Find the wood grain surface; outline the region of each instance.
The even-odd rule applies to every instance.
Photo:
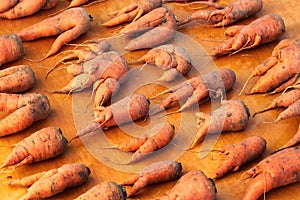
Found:
[[[201,169],[208,177],[212,176],[217,167],[225,157],[217,153],[209,152],[203,158],[197,153],[184,151],[196,130],[194,111],[209,112],[214,108],[212,102],[206,102],[198,107],[194,107],[183,112],[165,117],[141,120],[134,124],[112,128],[106,131],[101,131],[84,138],[72,142],[65,153],[53,159],[20,167],[13,172],[0,174],[0,199],[17,199],[26,193],[26,188],[5,186],[2,182],[58,167],[66,163],[80,162],[86,164],[91,170],[90,178],[86,184],[75,188],[70,188],[49,199],[74,199],[101,181],[113,181],[118,183],[152,162],[165,159],[175,159],[182,163],[184,173],[193,170]],[[243,99],[252,114],[274,99],[278,95],[238,95],[248,76],[255,66],[262,62],[271,54],[272,50],[279,40],[251,50],[243,51],[234,55],[215,58],[208,56],[212,49],[226,39],[224,32],[227,27],[219,28],[203,27],[196,23],[191,23],[179,29],[174,40],[169,43],[183,45],[191,55],[194,68],[185,78],[193,77],[198,74],[226,67],[235,71],[237,78],[235,85],[226,95],[226,99]],[[9,145],[13,145],[34,132],[48,126],[59,126],[66,138],[71,139],[76,132],[92,120],[90,109],[90,102],[91,88],[79,93],[66,95],[50,93],[45,90],[62,88],[72,77],[66,74],[64,66],[56,70],[45,81],[45,74],[64,54],[59,54],[37,63],[23,59],[3,65],[4,68],[20,64],[28,64],[34,71],[38,80],[29,92],[39,92],[48,96],[51,106],[51,114],[47,119],[39,121],[20,133],[0,138],[0,162],[3,162],[12,149]],[[226,133],[217,138],[208,138],[204,143],[209,147],[214,148],[239,141],[250,136],[259,135],[267,139],[267,150],[262,157],[266,156],[289,140],[296,132],[299,122],[299,117],[293,118],[276,123],[263,123],[275,119],[282,110],[272,110],[250,119],[246,130],[236,133]],[[162,151],[133,165],[123,166],[107,162],[106,158],[126,160],[130,155],[114,150],[106,151],[100,148],[126,139],[132,136],[145,132],[155,131],[165,120],[174,123],[176,127],[176,136],[169,147]],[[85,34],[70,43],[78,44],[91,39],[107,38],[112,44],[112,48],[122,53],[128,62],[133,61],[145,54],[148,50],[125,52],[122,37],[116,37],[123,25],[111,28],[100,26],[112,16],[108,15],[133,1],[108,0],[101,3],[84,6],[93,18],[91,29]],[[280,14],[284,20],[286,27],[286,31],[280,39],[289,38],[299,39],[300,22],[298,18],[300,7],[298,1],[270,0],[263,0],[263,9],[256,15],[235,24],[247,24],[259,17],[272,13]],[[115,101],[133,92],[140,92],[150,97],[169,86],[161,84],[148,84],[144,80],[150,77],[154,78],[160,75],[161,70],[147,65],[143,70],[133,71],[135,76],[131,77],[123,83],[118,94],[114,97]],[[231,173],[216,182],[218,200],[235,200],[240,199],[249,180],[242,178],[243,173],[258,162],[261,158],[250,163],[237,172]],[[46,11],[42,11],[31,16],[14,20],[0,19],[0,34],[6,34],[13,33],[40,21],[46,18],[51,14],[67,6],[69,1],[62,0],[56,8]],[[38,59],[45,55],[56,37],[50,37],[24,43],[27,58]],[[267,200],[298,199],[300,195],[299,182],[281,188],[275,189],[265,195]],[[150,186],[142,190],[134,199],[155,199],[163,196],[177,181],[172,181]],[[166,3],[165,6],[169,7],[176,15],[178,19],[183,18],[203,6],[198,4],[172,3]],[[65,45],[61,51],[72,49],[75,46]],[[179,109],[177,104],[170,108],[167,112]],[[219,4],[226,4],[230,1],[218,0]],[[140,66],[130,65],[131,70]],[[161,98],[152,102],[158,104]],[[200,150],[202,145],[198,145],[196,149]]]

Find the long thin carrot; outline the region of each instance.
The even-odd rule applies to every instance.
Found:
[[[284,145],[275,151],[278,151],[288,148],[292,147],[296,145],[300,142],[300,123],[297,131],[293,137]]]

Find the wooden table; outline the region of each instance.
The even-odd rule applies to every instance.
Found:
[[[165,150],[135,165],[123,167],[108,164],[98,159],[120,153],[120,155],[129,156],[116,151],[105,152],[99,148],[108,144],[128,139],[128,134],[136,134],[129,124],[128,126],[112,128],[99,135],[106,140],[88,139],[76,140],[69,144],[68,150],[62,155],[50,160],[24,166],[17,168],[13,173],[0,173],[0,182],[6,181],[10,178],[17,178],[58,167],[65,163],[82,162],[89,166],[92,172],[90,178],[86,184],[75,188],[68,189],[50,199],[73,199],[102,181],[113,181],[118,183],[130,176],[132,172],[137,172],[144,166],[156,160],[174,158],[181,162],[183,167],[183,173],[193,170],[202,169],[210,178],[216,168],[222,161],[224,157],[217,153],[208,153],[206,157],[200,158],[198,153],[192,152],[185,152],[178,148],[174,151]],[[241,52],[237,54],[213,59],[207,56],[211,49],[227,38],[223,34],[226,28],[214,28],[202,27],[194,22],[180,29],[173,43],[178,43],[187,47],[195,67],[187,77],[191,77],[198,73],[204,73],[213,69],[228,67],[236,72],[237,78],[235,85],[227,94],[226,99],[243,99],[252,113],[269,103],[276,95],[238,95],[249,74],[255,66],[264,61],[271,53],[278,41],[254,49]],[[39,121],[22,132],[6,137],[0,138],[1,152],[0,159],[2,163],[11,150],[11,147],[1,147],[14,144],[36,131],[48,126],[55,126],[60,127],[63,133],[68,139],[74,136],[76,131],[88,123],[89,118],[83,116],[91,116],[85,111],[89,104],[83,99],[89,99],[91,90],[69,95],[49,93],[45,91],[62,87],[71,77],[67,75],[63,67],[58,69],[45,80],[46,71],[64,55],[60,54],[49,58],[39,63],[30,62],[24,59],[6,64],[1,68],[22,64],[27,64],[32,67],[38,80],[30,92],[40,92],[47,95],[51,104],[51,115],[45,120]],[[273,110],[251,118],[246,130],[238,133],[230,133],[222,134],[215,142],[211,139],[207,141],[214,148],[239,141],[250,136],[259,135],[267,140],[267,149],[263,157],[284,144],[296,132],[299,122],[299,118],[294,118],[275,123],[264,123],[262,122],[275,120],[280,111]],[[104,2],[85,7],[93,18],[93,25],[89,32],[71,43],[78,44],[90,39],[99,39],[116,35],[122,26],[111,28],[106,28],[100,25],[111,17],[107,14],[121,8],[132,1],[125,2],[110,0]],[[300,6],[296,1],[271,1],[263,0],[264,8],[256,15],[236,24],[246,24],[261,16],[271,13],[279,13],[286,23],[286,32],[281,38],[299,38],[300,23],[298,19]],[[241,178],[244,172],[259,161],[258,159],[243,167],[240,171],[232,173],[221,179],[216,181],[216,185],[218,192],[218,199],[227,200],[240,199],[249,180]],[[195,130],[194,111],[208,112],[213,108],[210,101],[197,108],[188,109],[184,113],[171,115],[166,118],[161,118],[159,122],[167,120],[175,124],[178,136],[187,136],[188,142]],[[16,20],[0,20],[0,34],[6,34],[13,33],[46,18],[50,14],[67,6],[69,2],[64,0],[54,9],[37,13],[32,16]],[[164,85],[146,85],[142,82],[136,83],[133,76],[122,85],[116,98],[122,98],[130,92],[142,92],[149,97],[164,89]],[[36,59],[43,57],[49,49],[55,37],[50,37],[36,40],[31,42],[24,42],[27,58]],[[269,200],[296,199],[300,196],[299,183],[273,190],[265,195]],[[140,192],[136,199],[154,199],[160,197],[173,187],[176,181],[172,181],[150,186]],[[0,183],[0,191],[1,199],[16,199],[25,194],[27,188],[9,187]],[[196,4],[188,6],[184,4],[168,3],[166,6],[173,10],[179,19],[183,18],[200,6]],[[129,61],[133,61],[145,54],[147,50],[124,53],[125,58]],[[145,121],[139,121],[135,126],[148,132],[154,124],[149,119]],[[122,51],[122,42],[118,43],[118,38],[109,39],[113,44],[114,49]],[[143,70],[151,74],[160,73],[159,69],[148,66]],[[176,143],[182,145],[185,141],[179,137],[172,140],[173,148]],[[74,46],[65,46],[62,50],[72,49]],[[176,105],[167,112],[178,109]],[[143,72],[137,80],[142,81]],[[133,86],[133,91],[128,89],[129,85]],[[227,1],[220,1],[219,3],[227,4]],[[131,66],[132,70],[137,66]]]

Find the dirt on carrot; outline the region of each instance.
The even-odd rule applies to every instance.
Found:
[[[0,93],[0,111],[1,111],[9,114],[0,121],[0,137],[6,136],[15,133],[19,132],[30,126],[32,124],[37,121],[42,120],[47,118],[50,112],[50,104],[48,99],[45,95],[38,93],[13,94],[6,93]]]
[[[91,172],[89,168],[86,165],[78,163],[73,163],[71,164],[65,164],[58,168],[52,169],[48,171],[41,172],[30,176],[19,179],[7,181],[6,184],[12,186],[18,186],[29,187],[27,193],[19,199],[21,200],[38,199],[51,197],[57,194],[63,192],[67,188],[78,186],[84,184],[88,179]]]
[[[0,168],[15,167],[21,166],[27,164],[46,160],[57,156],[65,152],[67,148],[68,141],[63,135],[61,129],[56,127],[47,127],[40,130],[25,138],[16,144],[15,144],[13,149],[11,153],[7,157],[7,158],[1,166]]]
[[[14,34],[8,34],[0,36],[0,48],[4,50],[3,51],[0,55],[0,66],[1,66],[6,63],[17,60],[23,57],[24,55],[24,49],[23,44],[21,39],[18,35]]]

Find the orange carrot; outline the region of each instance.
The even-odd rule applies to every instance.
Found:
[[[46,19],[38,23],[28,27],[16,33],[20,37],[22,41],[31,41],[39,38],[52,36],[60,34],[54,42],[51,48],[48,52],[45,57],[40,60],[45,59],[54,54],[58,52],[63,46],[65,44],[77,38],[81,35],[85,33],[90,29],[91,25],[91,17],[85,9],[79,7],[77,8],[72,8],[65,11],[55,16]]]
[[[102,107],[98,108],[95,112],[95,121],[90,124],[82,130],[77,133],[75,137],[70,140],[72,140],[92,132],[100,128],[105,129],[115,126],[120,125],[134,121],[146,116],[148,114],[150,101],[142,94],[133,94],[119,101],[114,103],[107,107]]]
[[[217,27],[223,27],[227,25],[229,25],[235,22],[246,18],[256,14],[258,12],[262,9],[263,5],[263,4],[262,0],[238,0],[231,3],[224,7],[218,4],[210,2],[207,4],[220,10],[200,10],[194,13],[193,13],[187,18],[178,22],[179,27],[180,26],[189,23],[192,21],[198,21],[202,24],[205,25],[209,25]],[[202,2],[200,3],[206,4],[207,2]]]
[[[259,65],[255,71],[261,71],[263,72],[257,74],[261,76],[252,88],[248,94],[260,93],[264,93],[272,91],[274,89],[290,79],[290,78],[299,74],[300,70],[300,40],[293,40],[287,39],[281,41],[274,49],[272,55],[268,60],[274,60],[275,62],[272,61],[271,64],[267,64],[263,71]],[[252,75],[250,78],[254,76]]]
[[[0,58],[0,66],[1,66],[6,63],[17,60],[24,56],[24,49],[23,44],[19,36],[15,34],[8,34],[0,36],[0,48],[4,50],[6,50],[1,53]]]
[[[273,189],[299,181],[300,179],[299,173],[300,169],[300,149],[296,148],[290,148],[277,152],[267,157],[246,172],[251,178],[251,180],[245,190],[242,200],[255,200],[259,199],[259,197]]]
[[[23,92],[33,87],[34,82],[35,84],[36,79],[34,73],[30,67],[26,65],[17,65],[19,66],[15,66],[0,70],[0,92],[9,93],[14,93]]]
[[[215,172],[213,179],[217,179],[221,178],[226,174],[231,171],[237,171],[241,168],[240,167],[262,155],[266,148],[266,140],[263,138],[259,136],[253,136],[240,141],[239,143],[226,145],[222,146],[221,148],[216,150],[226,155],[225,161],[221,164]]]
[[[0,18],[9,19],[14,19],[21,18],[27,16],[29,16],[41,10],[50,9],[54,7],[58,4],[59,1],[57,0],[37,0],[33,1],[27,0],[23,0],[21,1],[17,1],[17,3],[12,7],[4,11],[0,12]]]
[[[151,11],[137,20],[131,23],[121,30],[121,33],[131,36],[137,34],[138,36],[135,35],[135,38],[131,39],[125,46],[125,50],[131,51],[141,49],[151,48],[157,46],[170,40],[174,37],[175,31],[177,28],[175,16],[171,10],[164,7],[160,7]]]
[[[108,78],[104,80],[104,79],[97,80],[93,85],[94,97],[94,106],[97,107],[101,106],[107,103],[109,99],[113,96],[113,94],[117,92],[120,86],[119,82],[116,79],[112,78]]]
[[[251,49],[263,44],[271,42],[279,38],[285,31],[285,25],[283,20],[280,15],[274,14],[270,14],[259,18],[249,24],[244,26],[238,30],[234,36],[215,48],[212,53],[212,56],[216,57],[224,55],[236,53],[246,49]]]
[[[121,24],[127,22],[135,21],[141,17],[143,15],[153,10],[154,9],[162,6],[162,1],[160,0],[139,0],[136,2],[134,2],[126,6],[120,10],[115,12],[115,16],[114,17],[103,24],[105,26],[113,26]]]
[[[151,184],[174,180],[174,179],[178,178],[182,170],[182,168],[181,163],[179,163],[175,161],[161,161],[152,164],[145,168],[139,173],[133,175],[127,179],[121,182],[121,185],[134,185],[128,193],[127,197],[132,197],[136,195],[140,190]]]
[[[215,200],[217,191],[214,181],[206,176],[202,171],[198,170],[192,170],[185,174],[179,179],[174,187],[166,194],[162,197],[161,196],[160,200],[166,200],[187,199],[196,199]]]
[[[1,2],[0,7],[0,12],[3,12],[15,6],[19,1],[20,0],[8,0],[10,1],[5,1]]]
[[[127,194],[126,195],[126,190],[124,186],[118,185],[116,183],[112,182],[105,181],[105,182],[100,183],[93,187],[89,190],[75,199],[76,200],[85,200],[99,198],[99,199],[116,200],[126,200]]]
[[[299,142],[300,144],[300,125],[299,123],[298,131],[296,133],[287,143],[277,150],[275,151],[278,151],[288,148],[292,147],[298,144]]]
[[[289,106],[283,111],[279,114],[277,118],[272,122],[276,122],[290,118],[298,116],[300,116],[300,99],[299,99],[293,103]]]
[[[19,179],[7,181],[6,184],[13,186],[22,186],[29,187],[27,193],[19,199],[21,200],[38,199],[51,197],[57,194],[63,192],[67,188],[73,187],[81,185],[87,181],[89,176],[91,172],[89,168],[86,165],[78,163],[74,163],[72,164],[65,164],[60,167],[56,169],[52,169],[48,171],[41,172],[30,176]]]
[[[8,113],[8,115],[0,121],[0,137],[16,133],[23,130],[28,127],[35,122],[46,118],[50,112],[50,104],[48,99],[45,95],[37,93],[16,94],[0,93],[0,111]]]
[[[182,75],[183,76],[188,73],[188,71],[192,68],[191,59],[187,51],[183,47],[171,44],[166,44],[168,45],[162,45],[152,49],[134,63],[142,63],[153,64],[162,69],[166,71],[158,81],[162,81],[169,82],[175,80],[178,76]],[[169,76],[169,71],[174,71],[174,75],[173,76]]]
[[[202,76],[195,77],[191,79],[179,84],[173,88],[167,90],[162,92],[154,97],[171,92],[174,92],[168,96],[163,100],[158,108],[150,114],[154,114],[163,110],[169,107],[176,101],[180,102],[182,104],[180,109],[174,112],[180,112],[185,109],[190,107],[208,98],[212,97],[210,91],[214,93],[218,96],[223,94],[219,94],[231,89],[235,82],[236,78],[235,73],[231,69],[227,68],[222,68],[222,69],[215,71],[209,73]]]
[[[46,160],[57,156],[61,154],[66,151],[67,146],[68,142],[66,138],[63,135],[60,128],[54,127],[48,127],[40,130],[36,132],[22,140],[18,143],[14,145],[14,148],[7,158],[1,166],[0,169],[11,166],[17,167],[23,165]]]
[[[249,111],[247,107],[242,100],[228,100],[222,102],[222,106],[208,114],[200,112],[196,113],[198,125],[198,129],[190,148],[192,148],[199,142],[203,141],[203,140],[207,134],[214,134],[224,132],[232,132],[241,131],[245,129],[248,124],[250,115]]]
[[[272,109],[285,108],[289,107],[289,106],[299,99],[300,99],[300,90],[296,89],[294,89],[280,95],[273,100],[269,105],[262,109],[257,111],[253,114],[253,118],[256,114],[262,113],[264,112]]]

